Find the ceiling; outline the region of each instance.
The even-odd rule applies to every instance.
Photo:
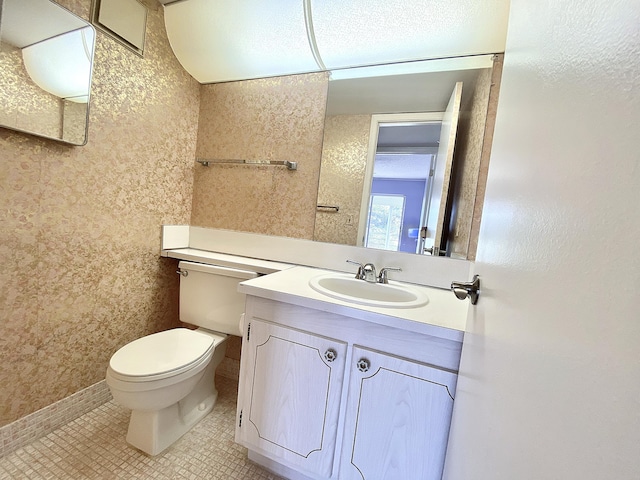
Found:
[[[461,81],[465,84],[470,85],[474,83],[479,71],[478,69],[437,72],[417,73],[405,75],[394,75],[364,78],[332,80],[329,85],[326,115],[365,114],[394,113],[435,112],[444,112],[456,82]]]
[[[374,164],[373,178],[384,178],[406,180],[424,180],[428,177],[432,159],[432,155],[377,155]]]
[[[421,149],[432,147],[437,148],[439,143],[441,124],[440,122],[422,122],[408,125],[381,124],[379,129],[377,146],[379,153],[383,151],[387,153],[395,149],[405,149],[411,147],[415,147]]]

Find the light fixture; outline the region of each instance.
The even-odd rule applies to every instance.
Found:
[[[88,26],[83,28],[53,37],[26,47],[22,49],[23,60],[27,72],[33,81],[42,89],[58,97],[79,103],[88,103],[91,77],[91,61],[94,45],[95,34],[92,27]]]
[[[509,7],[509,0],[452,0],[446,1],[418,0],[344,0],[337,2],[322,0],[310,0],[312,5],[315,42],[326,67],[331,70],[341,68],[473,55],[503,52],[505,46]]]
[[[165,5],[165,24],[172,49],[184,68],[200,83],[220,82],[312,72],[321,70],[314,57],[307,35],[304,2],[300,0],[280,0],[276,2],[266,2],[262,0],[188,0]]]
[[[498,53],[504,51],[510,0],[450,0],[445,2],[430,0],[343,0],[339,2],[324,0],[280,0],[276,2],[256,0],[159,0],[164,6],[165,25],[172,49],[184,68],[200,83],[212,83],[385,64]]]

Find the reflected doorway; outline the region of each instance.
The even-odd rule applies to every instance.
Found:
[[[365,189],[361,211],[361,231],[358,236],[363,246],[393,251],[420,253],[424,252],[424,240],[421,235],[426,225],[433,183],[433,176],[440,135],[442,114],[438,113],[425,114],[377,115],[372,120],[370,154],[372,158],[368,163],[365,181]]]
[[[453,160],[462,94],[462,82],[457,82],[452,92],[445,111],[438,114],[418,114],[376,115],[372,116],[367,166],[361,208],[358,236],[363,241],[358,245],[364,245],[364,241],[368,236],[368,228],[371,209],[371,194],[374,181],[375,166],[381,154],[412,155],[422,154],[431,155],[431,168],[428,173],[422,207],[422,215],[418,230],[416,253],[423,254],[428,253],[435,256],[446,255],[447,232],[451,210],[451,183],[453,171]],[[414,236],[416,231],[413,226],[405,224],[402,228],[403,234]],[[392,170],[401,172],[400,163],[395,161]],[[407,170],[410,172],[417,168],[413,165]],[[402,174],[394,173],[394,178]],[[402,251],[414,251],[410,248]]]

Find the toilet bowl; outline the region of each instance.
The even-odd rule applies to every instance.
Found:
[[[257,276],[257,273],[180,261],[179,267],[182,274],[180,284],[180,316],[190,323],[201,326],[197,329],[177,328],[142,337],[122,347],[111,357],[106,374],[106,382],[116,402],[132,411],[126,439],[129,444],[150,455],[157,455],[176,441],[212,410],[217,398],[215,383],[215,370],[225,357],[227,334],[240,334],[240,317],[244,309],[244,295],[237,293],[237,285],[240,281]],[[210,330],[205,326],[215,326],[221,332]]]
[[[217,397],[214,379],[216,369],[223,359],[226,348],[226,336],[199,330],[177,328],[144,337],[126,345],[111,358],[107,372],[106,381],[117,403],[133,411],[126,439],[128,443],[150,455],[155,455],[163,451],[212,410]]]

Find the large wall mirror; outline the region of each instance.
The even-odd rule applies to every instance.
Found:
[[[480,56],[332,72],[329,88],[314,237],[316,241],[353,245],[412,253],[474,259],[482,209],[483,193],[500,78],[502,55]]]
[[[0,111],[0,126],[11,129],[75,145],[86,145],[91,77],[95,38],[95,30],[89,23],[50,0],[0,0],[0,96],[2,104]]]

